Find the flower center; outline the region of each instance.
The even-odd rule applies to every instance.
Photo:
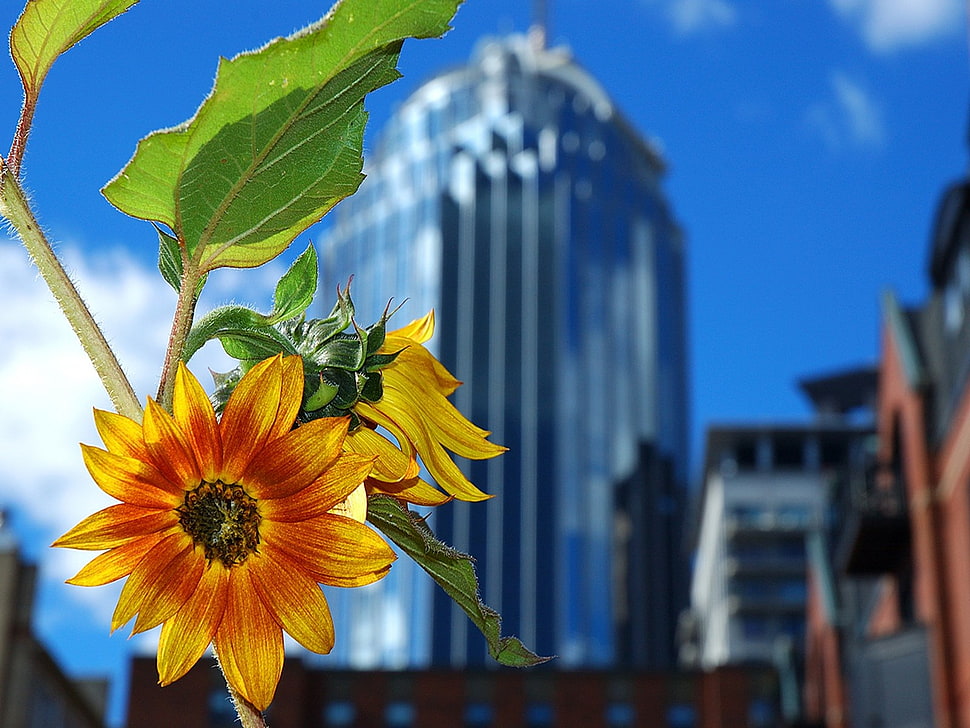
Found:
[[[249,496],[239,484],[227,485],[220,481],[212,482],[204,481],[194,489],[186,492],[183,504],[176,509],[182,527],[204,551],[208,560],[218,559],[227,567],[240,564],[251,554],[256,552],[260,540],[258,528],[261,518],[258,512],[256,500]]]

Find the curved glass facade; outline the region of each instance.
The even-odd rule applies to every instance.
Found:
[[[432,526],[441,538],[475,557],[485,602],[503,614],[503,633],[514,634],[541,654],[557,654],[561,665],[662,667],[671,664],[676,617],[685,591],[680,542],[687,464],[688,400],[682,236],[661,191],[663,163],[658,153],[626,124],[599,85],[562,50],[534,48],[523,36],[482,42],[471,64],[431,79],[397,109],[366,168],[367,177],[358,194],[340,205],[322,250],[325,282],[333,286],[355,274],[354,297],[362,322],[377,318],[389,296],[408,300],[393,320],[402,324],[434,307],[439,327],[432,344],[439,358],[466,384],[454,395],[457,407],[511,450],[498,459],[463,464],[473,482],[497,497],[480,504],[453,503],[436,509]],[[483,640],[461,612],[420,573],[415,580],[399,561],[384,584],[335,604],[337,619],[349,599],[372,600],[376,622],[389,619],[382,604],[398,605],[409,664],[466,664],[487,661]],[[376,664],[396,665],[386,643],[373,646]],[[352,608],[358,627],[365,607]],[[377,640],[396,639],[383,630]],[[366,663],[348,652],[347,661]]]

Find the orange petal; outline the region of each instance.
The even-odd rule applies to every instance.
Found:
[[[227,403],[220,422],[220,433],[223,444],[223,456],[222,481],[232,483],[239,482],[251,461],[262,449],[272,433],[278,429],[277,423],[283,392],[283,360],[280,354],[255,365],[238,383]]]
[[[397,447],[382,435],[370,428],[362,426],[346,437],[343,446],[345,450],[376,457],[370,477],[386,482],[396,482],[416,477],[419,473],[419,467],[415,459],[407,456]]]
[[[218,560],[213,560],[203,571],[198,587],[178,612],[164,623],[160,635],[157,658],[160,685],[167,685],[182,677],[201,657],[212,640],[225,612],[228,592],[229,572]]]
[[[260,533],[268,552],[279,551],[317,582],[335,586],[359,586],[377,581],[385,575],[396,557],[393,551],[372,528],[351,519],[329,513],[315,518],[291,523],[262,522]]]
[[[148,454],[145,445],[141,425],[125,416],[112,412],[95,409],[94,414],[95,424],[107,450],[116,454],[135,458],[143,461],[148,459]]]
[[[146,611],[146,619],[140,615],[134,632],[140,632],[155,626],[178,610],[198,584],[204,560],[202,555],[196,553],[191,538],[179,530],[171,533],[157,543],[137,565],[123,587],[112,618],[111,632],[129,622],[138,612]]]
[[[276,620],[293,638],[307,649],[320,654],[326,654],[331,651],[335,639],[333,622],[326,599],[318,584],[291,563],[280,563],[286,559],[279,559],[280,555],[270,549],[265,549],[261,555],[250,560],[250,571],[254,585],[264,603]]]
[[[173,509],[150,509],[124,503],[110,506],[89,516],[54,542],[52,546],[89,550],[101,550],[114,548],[138,537],[160,532],[178,524],[178,516]]]
[[[79,571],[75,576],[67,580],[67,583],[79,586],[99,586],[107,584],[130,574],[144,556],[161,539],[156,533],[131,540],[96,557]]]
[[[340,453],[349,423],[349,418],[320,418],[303,425],[268,443],[250,464],[243,479],[243,483],[248,493],[257,499],[268,498],[284,498],[304,488],[325,473]]]
[[[240,568],[231,569],[226,608],[213,642],[227,681],[243,697],[260,711],[264,711],[272,700],[281,673],[284,653],[281,628],[259,598],[252,583],[249,571],[244,565]]]
[[[266,519],[280,521],[306,520],[323,514],[345,499],[367,476],[372,464],[371,458],[348,453],[343,455],[318,478],[305,488],[287,497],[275,499],[263,499],[259,501],[260,514]]]
[[[153,462],[167,480],[180,486],[185,489],[197,486],[201,480],[200,470],[186,438],[171,416],[149,397],[144,413],[143,428],[145,444],[152,456]]]
[[[212,482],[218,479],[222,468],[222,445],[218,425],[213,408],[204,390],[198,380],[181,362],[176,373],[173,402],[173,417],[180,430],[188,439],[190,449],[194,454],[204,480]]]
[[[116,455],[101,449],[82,444],[81,448],[84,462],[91,476],[102,490],[116,499],[132,504],[148,508],[175,508],[181,503],[184,490],[165,478],[152,464],[121,455]]]

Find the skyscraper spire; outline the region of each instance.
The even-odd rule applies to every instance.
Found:
[[[529,32],[529,37],[533,45],[536,49],[541,50],[545,48],[548,34],[548,9],[546,0],[533,0],[533,18],[532,25]]]

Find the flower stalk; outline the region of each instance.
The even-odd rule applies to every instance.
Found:
[[[141,421],[142,410],[137,397],[118,360],[71,279],[64,269],[39,225],[16,175],[5,163],[0,159],[0,213],[16,231],[90,359],[117,411],[135,421]]]

